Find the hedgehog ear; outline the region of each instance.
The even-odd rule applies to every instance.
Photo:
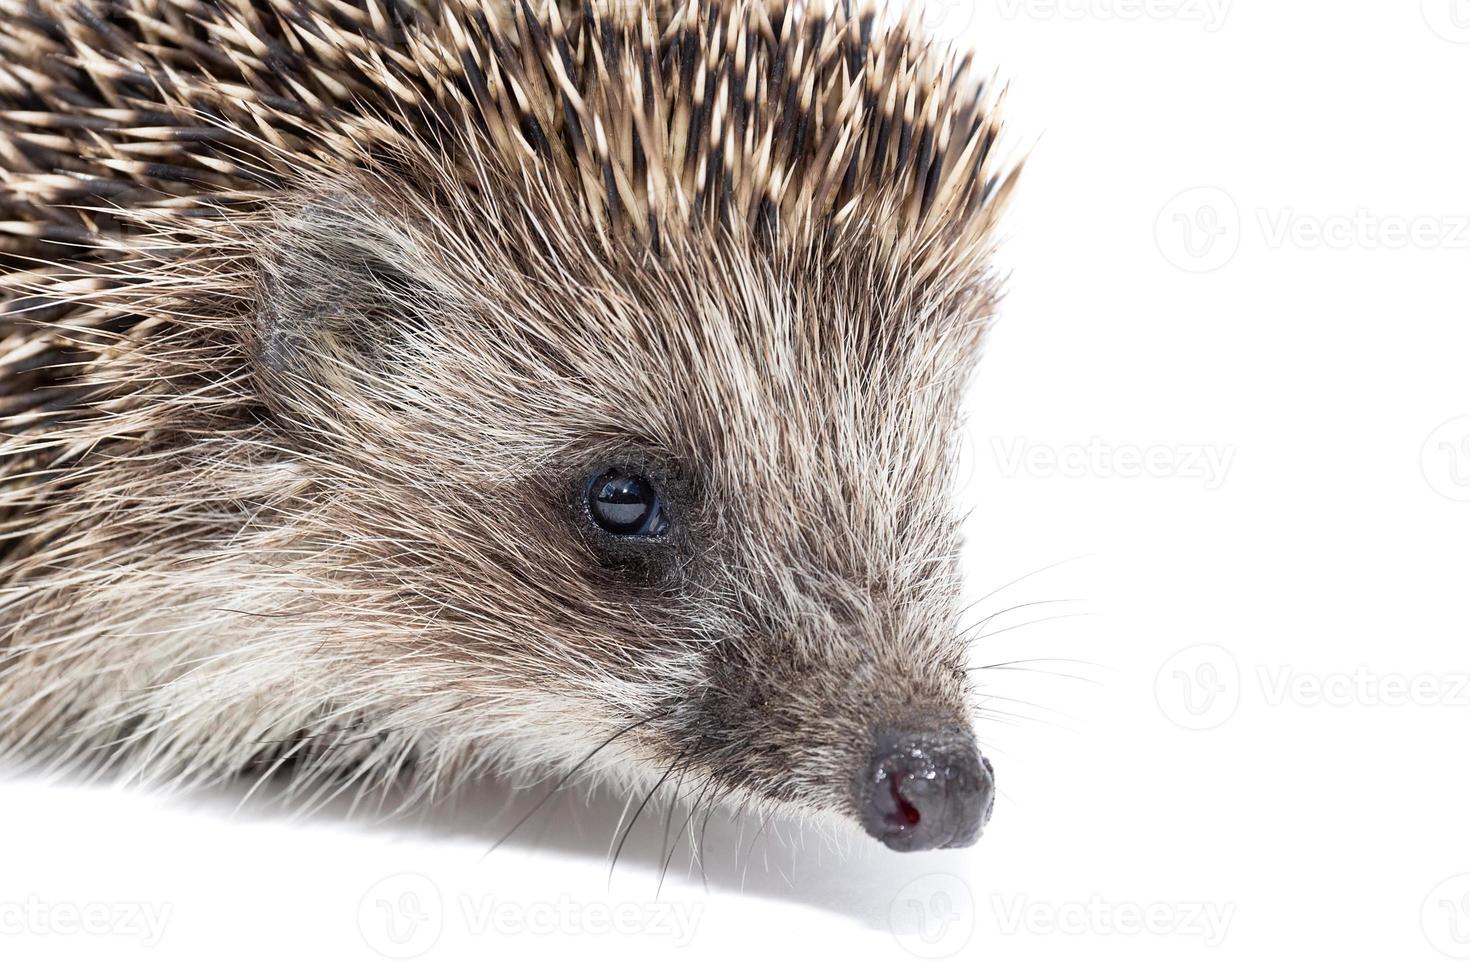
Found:
[[[278,381],[295,390],[303,386],[342,393],[344,388],[357,388],[401,369],[413,334],[421,332],[435,307],[443,304],[433,288],[414,275],[412,269],[425,267],[411,234],[398,223],[376,212],[372,199],[334,193],[310,200],[278,221],[258,254],[260,274],[255,319],[255,352],[266,387]]]

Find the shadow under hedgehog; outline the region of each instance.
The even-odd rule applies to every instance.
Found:
[[[958,516],[951,497],[960,404],[997,297],[992,232],[1017,173],[997,160],[998,102],[968,57],[930,44],[911,13],[837,0],[0,0],[0,752],[63,769],[172,785],[287,772],[292,786],[364,794],[394,783],[427,800],[485,773],[586,775],[695,802],[856,823],[898,851],[970,845],[990,817],[994,777],[972,734],[973,686],[959,623]]]

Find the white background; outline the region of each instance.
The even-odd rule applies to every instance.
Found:
[[[979,725],[1002,787],[994,821],[982,844],[967,852],[902,857],[856,837],[837,846],[789,830],[719,822],[710,829],[705,883],[681,849],[659,891],[662,821],[646,817],[609,879],[609,849],[622,801],[569,799],[500,850],[486,853],[507,820],[494,790],[413,821],[379,822],[332,813],[302,821],[226,794],[179,801],[9,777],[0,786],[0,969],[7,975],[195,976],[661,976],[663,971],[885,977],[932,969],[967,977],[1334,975],[1464,977],[1470,965],[1470,650],[1466,627],[1470,548],[1470,334],[1465,305],[1470,266],[1470,3],[1457,0],[962,0],[935,5],[938,30],[971,38],[1013,84],[1009,115],[1020,146],[1034,147],[1005,248],[1013,288],[976,389],[968,441],[966,503],[975,508],[967,560],[974,598],[1044,568],[980,604],[976,618],[999,612],[975,651],[982,663],[1057,658],[983,675],[991,709]]]

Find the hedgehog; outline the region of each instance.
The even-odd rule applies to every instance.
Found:
[[[926,37],[919,10],[855,0],[0,0],[0,755],[48,770],[173,788],[269,777],[294,798],[388,793],[429,805],[476,779],[591,781],[701,808],[739,808],[857,830],[900,852],[972,845],[991,815],[995,776],[975,736],[979,697],[962,621],[956,464],[962,404],[1001,294],[995,230],[1021,168],[997,150],[1004,93],[969,53]]]

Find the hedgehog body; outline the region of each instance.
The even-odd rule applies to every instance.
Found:
[[[994,302],[992,229],[1015,176],[996,161],[996,100],[966,59],[928,44],[912,21],[871,5],[799,0],[0,0],[0,750],[61,766],[179,784],[290,770],[293,788],[364,793],[395,781],[431,797],[485,772],[580,772],[861,823],[895,848],[968,843],[988,813],[989,767],[976,752],[957,598],[957,520],[949,494],[958,406]],[[656,534],[607,530],[632,485],[660,515]],[[948,815],[916,829],[900,819],[937,801]]]

